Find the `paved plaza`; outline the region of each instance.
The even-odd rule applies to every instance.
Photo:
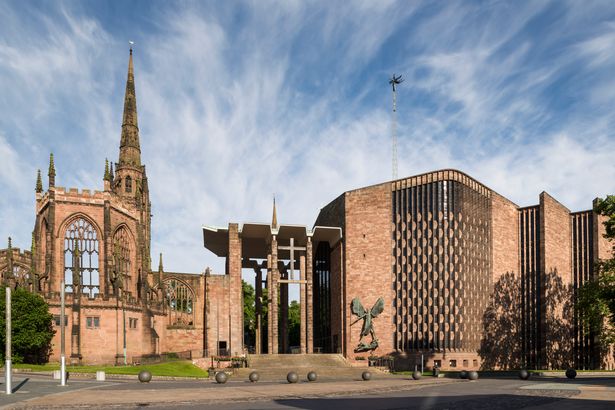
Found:
[[[143,408],[200,408],[213,405],[219,409],[449,409],[520,409],[615,409],[615,377],[578,378],[574,380],[559,378],[543,378],[526,381],[510,378],[485,378],[473,382],[465,380],[442,378],[424,378],[418,381],[400,377],[368,381],[335,381],[289,384],[283,381],[264,381],[253,384],[242,380],[231,380],[223,386],[207,380],[154,381],[148,384],[141,384],[134,380],[116,380],[101,382],[90,380],[70,380],[68,387],[60,387],[58,381],[47,377],[14,375],[15,394],[9,396],[0,394],[0,408],[22,409],[29,408]]]

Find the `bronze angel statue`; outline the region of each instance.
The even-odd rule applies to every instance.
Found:
[[[382,297],[380,297],[369,311],[364,308],[359,299],[356,296],[351,303],[351,312],[358,317],[352,324],[356,323],[362,319],[364,320],[360,336],[359,343],[355,349],[356,353],[374,350],[378,347],[378,340],[375,334],[373,326],[372,319],[376,318],[384,309],[384,301]],[[371,342],[368,344],[362,341],[363,338],[369,334],[371,337]]]

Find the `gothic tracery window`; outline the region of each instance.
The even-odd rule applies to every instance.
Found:
[[[29,267],[23,266],[19,264],[13,264],[11,274],[8,273],[9,268],[4,269],[0,270],[0,271],[4,270],[2,273],[2,278],[5,278],[11,288],[15,289],[18,288],[24,288],[32,291],[31,275],[31,271]]]
[[[44,292],[47,290],[47,284],[48,278],[49,268],[46,261],[47,257],[47,251],[48,229],[47,222],[43,219],[41,224],[39,245],[38,250],[38,262],[35,261],[35,265],[37,269],[41,274],[39,281],[40,290]]]
[[[82,294],[87,295],[91,298],[99,293],[99,242],[96,229],[88,221],[83,218],[77,218],[69,224],[65,232],[64,241],[64,267],[65,287],[67,292],[73,293],[76,286],[80,285]]]
[[[11,279],[15,286],[13,287],[17,288],[18,287],[27,289],[32,290],[31,276],[31,272],[30,268],[24,266],[18,265],[13,265],[13,275]]]
[[[169,309],[169,317],[170,325],[191,326],[194,324],[194,295],[192,290],[184,283],[176,279],[172,279],[165,281],[166,302]]]
[[[115,232],[113,243],[113,258],[115,266],[114,270],[115,278],[111,278],[117,282],[113,285],[117,288],[123,289],[126,292],[132,292],[134,286],[131,273],[132,264],[131,263],[131,240],[128,230],[123,226]]]
[[[125,179],[125,191],[128,193],[132,192],[132,180],[130,176],[127,176]]]

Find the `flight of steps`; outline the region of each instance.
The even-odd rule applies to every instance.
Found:
[[[318,376],[318,380],[360,380],[363,371],[368,370],[372,373],[372,378],[381,378],[389,376],[378,369],[362,367],[352,367],[341,354],[285,354],[269,355],[265,354],[263,355],[249,355],[248,360],[249,368],[237,369],[233,377],[235,379],[247,379],[250,372],[255,370],[259,373],[260,381],[285,381],[288,372],[294,371],[298,374],[300,382],[307,380],[307,373],[314,370]]]

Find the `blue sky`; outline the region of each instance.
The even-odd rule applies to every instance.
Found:
[[[398,94],[399,176],[406,176],[441,168],[460,168],[521,206],[535,204],[541,191],[547,191],[572,210],[588,209],[594,197],[615,193],[615,4],[611,1],[557,1],[443,1],[439,2],[351,1],[248,1],[182,2],[158,1],[0,2],[0,239],[12,235],[15,246],[28,247],[34,220],[34,192],[36,169],[47,170],[49,152],[55,152],[58,186],[101,189],[105,157],[117,161],[129,40],[135,41],[134,63],[143,162],[147,165],[153,209],[152,255],[164,252],[166,269],[196,273],[222,264],[202,247],[201,224],[225,226],[229,221],[269,221],[272,193],[276,194],[280,222],[312,225],[320,208],[344,191],[385,181],[391,178],[391,93],[386,79],[394,72],[406,77]]]

